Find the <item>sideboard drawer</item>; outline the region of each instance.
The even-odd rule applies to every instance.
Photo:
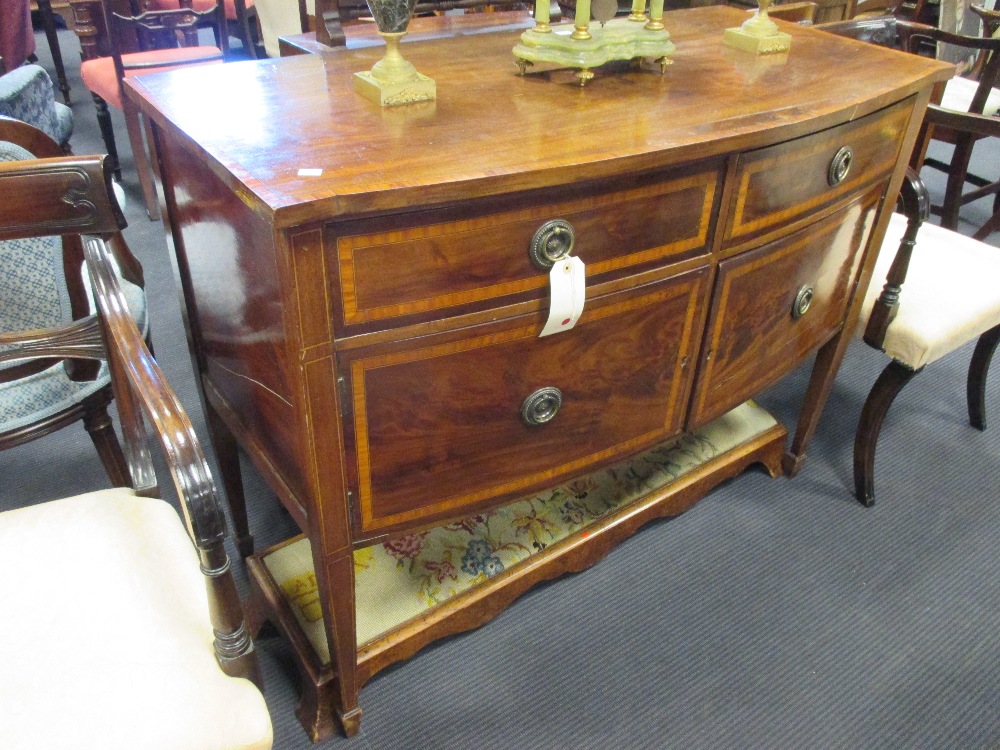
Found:
[[[489,307],[498,299],[538,299],[547,295],[548,270],[533,263],[530,251],[533,237],[548,223],[558,219],[569,223],[575,236],[572,252],[586,263],[588,279],[612,272],[629,273],[640,266],[671,263],[707,252],[721,175],[721,162],[628,180],[629,188],[598,186],[588,193],[576,188],[573,199],[525,203],[471,217],[444,209],[419,215],[419,225],[412,216],[328,225],[325,246],[336,253],[327,265],[338,270],[340,310],[334,309],[334,319],[350,332],[378,329]]]
[[[827,340],[841,325],[860,257],[869,237],[881,192],[877,191],[807,228],[755,250],[721,262],[715,294],[700,362],[701,370],[688,424],[689,430],[720,415],[780,379],[800,363],[807,354]]]
[[[848,123],[802,138],[740,155],[735,175],[734,206],[727,225],[725,245],[736,245],[802,218],[839,199],[845,199],[888,175],[895,165],[911,111],[911,102],[905,101],[854,122]]]
[[[523,316],[458,332],[340,353],[340,367],[348,373],[353,433],[347,439],[355,444],[357,501],[355,521],[366,534],[472,512],[496,500],[519,496],[676,434],[681,430],[707,305],[709,270],[706,266],[638,288],[588,301],[584,314],[573,330],[539,339],[540,316]],[[550,422],[544,419],[555,403],[553,392],[539,394],[532,409],[528,398],[546,388],[558,389],[562,400]]]

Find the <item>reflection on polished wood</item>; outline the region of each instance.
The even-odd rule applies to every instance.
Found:
[[[512,31],[407,43],[406,57],[438,83],[438,100],[385,110],[351,92],[351,75],[380,59],[382,49],[367,47],[131,80],[129,93],[153,124],[172,250],[183,291],[195,363],[244,554],[252,551],[238,471],[237,445],[247,454],[310,540],[332,664],[319,664],[300,633],[287,630],[306,676],[299,716],[314,738],[333,732],[335,717],[349,735],[360,727],[359,687],[377,670],[413,654],[430,640],[483,623],[515,597],[469,596],[430,623],[414,622],[378,642],[378,658],[366,660],[355,644],[353,549],[486,509],[573,478],[703,422],[765,388],[815,354],[817,358],[786,468],[798,471],[857,320],[863,290],[934,81],[950,77],[947,65],[779,22],[795,38],[791,54],[762,58],[722,46],[722,29],[743,22],[743,10],[713,7],[668,13],[664,21],[678,49],[665,74],[614,68],[581,91],[571,70],[517,77],[511,51],[520,33]],[[549,303],[547,273],[533,266],[528,247],[536,229],[557,217],[576,227],[575,254],[587,264],[587,307],[575,329],[539,340]],[[658,498],[645,518],[678,512],[761,454],[749,451],[703,476],[684,498]],[[519,418],[524,398],[543,387],[559,387],[564,403],[551,425],[527,426]],[[594,563],[615,541],[579,539],[572,565],[548,563],[518,579],[532,583]],[[281,620],[279,593],[262,586],[257,617]]]

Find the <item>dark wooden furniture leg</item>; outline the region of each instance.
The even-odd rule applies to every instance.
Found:
[[[851,338],[848,332],[848,326],[853,327],[853,320],[849,320],[844,329],[819,349],[817,354],[791,447],[786,453],[782,463],[785,474],[790,478],[796,476],[805,462],[805,452],[818,424],[839,367]]]
[[[909,381],[924,368],[913,370],[894,360],[888,364],[874,384],[863,407],[855,439],[854,462],[855,493],[858,500],[867,507],[871,507],[874,503],[873,481],[875,452],[882,423],[896,396]]]
[[[980,431],[986,430],[985,391],[988,373],[992,358],[1000,340],[1000,325],[987,331],[979,338],[970,363],[967,381],[967,399],[970,424]]]
[[[66,104],[70,105],[70,87],[67,80],[58,39],[56,26],[50,0],[37,0],[37,4],[51,53],[57,76],[57,83]]]
[[[336,676],[336,703],[334,710],[346,736],[350,737],[359,732],[362,712],[358,702],[359,686],[357,676],[357,657],[354,594],[354,559],[351,549],[345,549],[339,554],[325,559],[315,545],[313,551],[314,563],[329,643],[331,644],[331,660]],[[320,692],[317,696],[316,718],[322,718],[323,713],[329,710],[329,697]],[[337,591],[336,606],[330,606],[334,598],[327,595],[331,591]],[[300,711],[309,707],[303,701],[300,705]]]
[[[122,104],[129,138],[133,153],[134,161],[145,203],[148,217],[152,221],[160,220],[159,205],[154,182],[151,161],[143,139],[143,127],[142,118],[135,106],[127,100],[123,100]]]
[[[90,436],[104,468],[114,487],[130,487],[131,483],[125,457],[116,435],[108,410],[111,399],[110,389],[104,388],[86,399],[82,402],[84,426]]]
[[[249,528],[238,450],[236,442],[231,432],[207,399],[204,399],[205,413],[211,440],[218,463],[222,482],[231,512],[236,546],[242,558],[249,557],[254,551],[254,540]]]
[[[91,94],[95,103],[97,119],[104,143],[108,154],[111,158],[115,177],[119,182],[122,178],[120,160],[118,154],[110,112],[106,100],[95,94]]]

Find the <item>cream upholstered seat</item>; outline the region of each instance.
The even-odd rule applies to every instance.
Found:
[[[0,513],[0,600],[5,602],[0,643],[0,745],[7,750],[32,750],[64,748],[179,750],[234,748],[261,750],[271,747],[271,726],[261,693],[249,680],[226,676],[216,662],[204,580],[199,570],[197,556],[175,509],[161,499],[137,497],[130,489],[116,488]]]
[[[936,225],[924,223],[918,233],[896,316],[886,332],[883,349],[887,355],[916,371],[950,353],[1000,323],[1000,249]],[[881,291],[907,223],[906,216],[896,213],[892,217],[864,304],[863,322],[867,320]]]
[[[990,361],[1000,336],[1000,249],[925,221],[930,201],[917,177],[911,172],[903,190],[907,215],[894,214],[891,219],[863,305],[859,333],[871,344],[893,358],[869,393],[862,412],[855,444],[855,488],[858,499],[868,506],[873,503],[874,454],[881,424],[892,402],[903,386],[926,366],[974,339],[979,339],[969,370],[967,389],[970,423],[979,429],[985,429],[985,383]]]
[[[122,218],[111,198],[111,169],[103,156],[0,162],[0,240],[55,234],[89,233],[83,248],[98,313],[41,331],[0,333],[0,364],[63,356],[108,361],[120,417],[131,486],[0,512],[0,629],[0,748],[7,750],[93,748],[103,750],[265,750],[272,745],[272,725],[260,690],[256,660],[224,545],[226,523],[206,461],[190,423],[150,353],[127,306],[111,253],[120,252]],[[181,513],[157,496],[156,480],[145,444],[144,412],[151,422],[177,488]]]
[[[944,109],[967,113],[971,111],[972,103],[980,83],[960,76],[956,76],[947,82],[939,106]],[[1000,109],[1000,90],[991,86],[984,106],[982,114],[987,115],[995,115]]]

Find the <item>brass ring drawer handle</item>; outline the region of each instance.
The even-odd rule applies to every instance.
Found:
[[[524,400],[521,407],[521,419],[529,426],[538,426],[549,422],[554,418],[562,404],[562,393],[557,387],[544,387],[535,391]]]
[[[848,146],[843,146],[837,152],[831,161],[828,172],[828,182],[830,186],[837,186],[846,178],[850,170],[853,160],[853,150]]]
[[[575,233],[571,223],[561,219],[555,219],[547,222],[538,229],[533,236],[530,245],[529,254],[532,261],[539,269],[547,271],[554,267],[555,263],[569,255],[573,249],[575,238]]]
[[[807,283],[799,288],[793,303],[791,314],[793,319],[799,319],[808,312],[814,297],[814,287]]]

